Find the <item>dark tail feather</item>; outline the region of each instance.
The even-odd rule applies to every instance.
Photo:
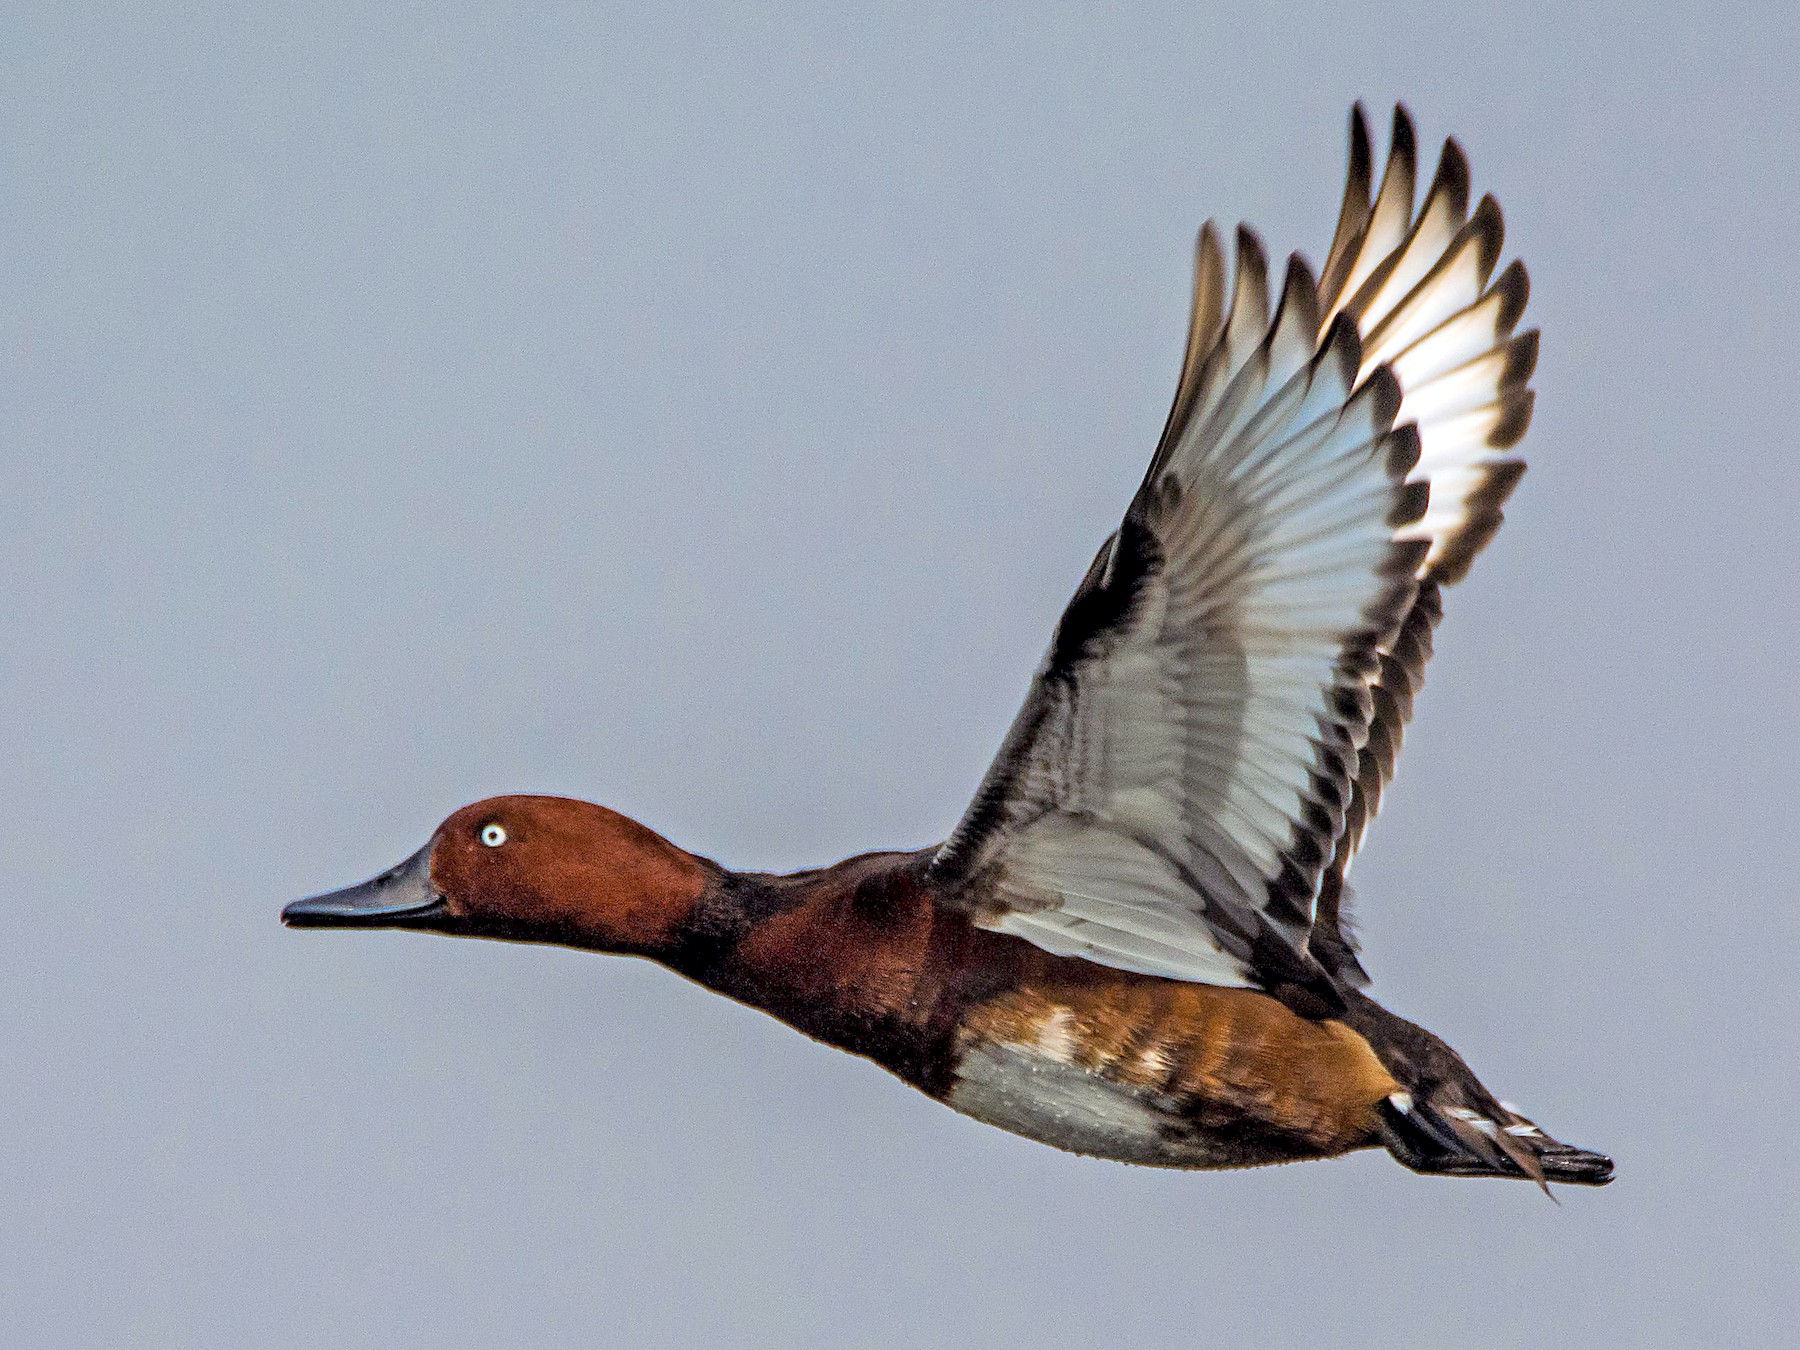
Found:
[[[1529,1119],[1492,1097],[1457,1053],[1436,1036],[1380,1007],[1359,992],[1348,994],[1345,1020],[1366,1038],[1403,1089],[1383,1101],[1378,1108],[1380,1142],[1405,1166],[1425,1174],[1505,1177],[1532,1180],[1548,1192],[1548,1182],[1603,1186],[1613,1179],[1613,1162],[1607,1156],[1561,1143],[1544,1133]]]
[[[1598,1186],[1613,1180],[1613,1164],[1610,1157],[1556,1141],[1523,1117],[1502,1107],[1485,1116],[1465,1106],[1445,1106],[1401,1092],[1384,1101],[1378,1109],[1383,1143],[1400,1163],[1423,1174],[1507,1177],[1534,1181],[1548,1193],[1547,1181]]]

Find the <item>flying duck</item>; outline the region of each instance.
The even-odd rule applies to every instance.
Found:
[[[1441,597],[1493,536],[1525,465],[1513,451],[1531,419],[1537,331],[1518,332],[1528,281],[1518,260],[1499,270],[1503,218],[1491,196],[1470,207],[1468,162],[1451,139],[1415,211],[1416,135],[1400,106],[1378,188],[1361,105],[1352,113],[1348,183],[1322,273],[1291,257],[1274,308],[1263,246],[1240,226],[1232,266],[1211,223],[1199,232],[1186,355],[1163,436],[1117,530],[1103,543],[1060,620],[1023,705],[974,799],[945,843],[787,875],[730,871],[597,804],[546,796],[500,796],[456,810],[416,854],[365,884],[287,905],[290,927],[400,928],[638,955],[878,1064],[963,1114],[1062,1149],[1131,1163],[1191,1169],[1255,1166],[1381,1147],[1414,1172],[1604,1185],[1613,1175],[1608,1157],[1558,1142],[1489,1091],[1447,1043],[1376,1004],[1345,921],[1346,877],[1391,776],[1441,613]]]

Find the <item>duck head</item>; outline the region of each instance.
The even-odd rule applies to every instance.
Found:
[[[408,928],[457,935],[549,943],[652,955],[669,947],[707,885],[712,866],[630,819],[598,805],[572,799],[541,796],[501,796],[464,806],[445,820],[421,850],[366,883],[291,903],[282,912],[282,921],[290,927]]]

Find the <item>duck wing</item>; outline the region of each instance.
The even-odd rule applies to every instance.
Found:
[[[1500,523],[1499,508],[1523,467],[1503,452],[1523,433],[1535,336],[1513,337],[1527,289],[1518,263],[1491,280],[1502,242],[1500,212],[1489,198],[1468,212],[1466,161],[1452,141],[1416,216],[1414,135],[1402,108],[1382,185],[1371,201],[1369,139],[1360,108],[1353,114],[1350,183],[1321,284],[1296,254],[1271,318],[1265,254],[1253,233],[1240,227],[1228,298],[1223,251],[1210,224],[1200,232],[1187,356],[1163,439],[1119,529],[1103,544],[1061,620],[1026,700],[970,808],[930,865],[935,880],[984,927],[1020,936],[1049,951],[1143,973],[1227,985],[1314,984],[1322,972],[1355,982],[1362,977],[1337,921],[1343,874],[1388,779],[1437,613],[1437,586],[1457,578]]]

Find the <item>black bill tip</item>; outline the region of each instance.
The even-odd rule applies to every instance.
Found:
[[[433,844],[429,844],[390,870],[360,885],[296,901],[281,910],[281,920],[285,926],[299,928],[322,927],[435,927],[450,916],[443,898],[430,884],[430,860]]]

